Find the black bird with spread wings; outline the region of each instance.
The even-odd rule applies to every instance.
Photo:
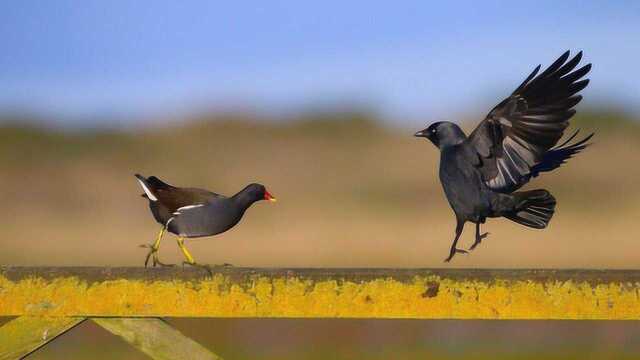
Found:
[[[547,226],[554,212],[556,200],[546,189],[514,192],[541,173],[551,171],[559,167],[574,155],[586,148],[593,134],[572,143],[578,132],[574,132],[566,141],[557,146],[575,111],[573,107],[581,101],[582,96],[576,94],[588,85],[589,79],[581,79],[591,70],[591,63],[575,69],[582,57],[582,51],[570,60],[568,50],[539,75],[539,64],[514,92],[495,107],[468,137],[456,124],[449,122],[435,122],[414,136],[428,138],[441,152],[439,176],[447,198],[455,214],[457,223],[453,242],[446,262],[450,261],[456,253],[467,253],[456,246],[466,222],[476,223],[475,241],[469,250],[473,250],[488,234],[480,234],[480,226],[489,217],[503,217],[532,228],[541,229]]]

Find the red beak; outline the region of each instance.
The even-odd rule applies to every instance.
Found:
[[[265,190],[264,199],[265,200],[267,200],[271,202],[275,202],[278,200],[273,196],[269,193],[269,192]]]

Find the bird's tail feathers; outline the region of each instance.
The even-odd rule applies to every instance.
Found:
[[[553,215],[556,204],[555,198],[546,190],[539,189],[528,191],[516,192],[511,195],[514,197],[515,205],[514,210],[506,213],[503,216],[515,222],[532,228],[541,229],[546,228]]]
[[[141,196],[145,198],[147,198],[152,201],[157,201],[157,197],[153,193],[155,188],[152,183],[152,179],[155,179],[155,177],[146,178],[143,176],[139,174],[134,174],[137,179],[144,192]]]

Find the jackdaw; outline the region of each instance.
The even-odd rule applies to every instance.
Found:
[[[542,229],[547,226],[554,212],[556,200],[548,191],[543,189],[515,192],[532,178],[559,167],[574,155],[586,148],[593,134],[571,144],[579,131],[574,132],[567,140],[557,145],[575,112],[573,108],[583,97],[577,94],[589,84],[589,79],[581,79],[591,70],[591,63],[575,70],[582,57],[582,51],[570,60],[568,50],[539,75],[539,64],[512,94],[492,109],[486,117],[468,137],[457,124],[449,122],[435,122],[414,136],[428,138],[440,151],[440,163],[439,176],[447,198],[456,216],[455,236],[446,262],[450,261],[456,253],[468,253],[455,247],[466,222],[476,223],[475,243],[468,250],[473,250],[489,233],[480,234],[480,224],[484,224],[487,217],[503,217],[531,228]]]

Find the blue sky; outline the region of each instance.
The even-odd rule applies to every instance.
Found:
[[[275,113],[324,104],[362,103],[402,123],[419,123],[485,112],[513,89],[537,63],[548,64],[567,49],[585,51],[585,60],[594,64],[584,106],[612,105],[640,113],[640,77],[637,72],[640,56],[640,2],[624,1],[603,2],[558,1],[526,2],[389,2],[380,5],[370,1],[324,1],[313,4],[296,1],[224,1],[17,1],[0,3],[0,110],[28,109],[69,121],[100,121],[100,114],[161,116],[209,108],[244,106]]]

